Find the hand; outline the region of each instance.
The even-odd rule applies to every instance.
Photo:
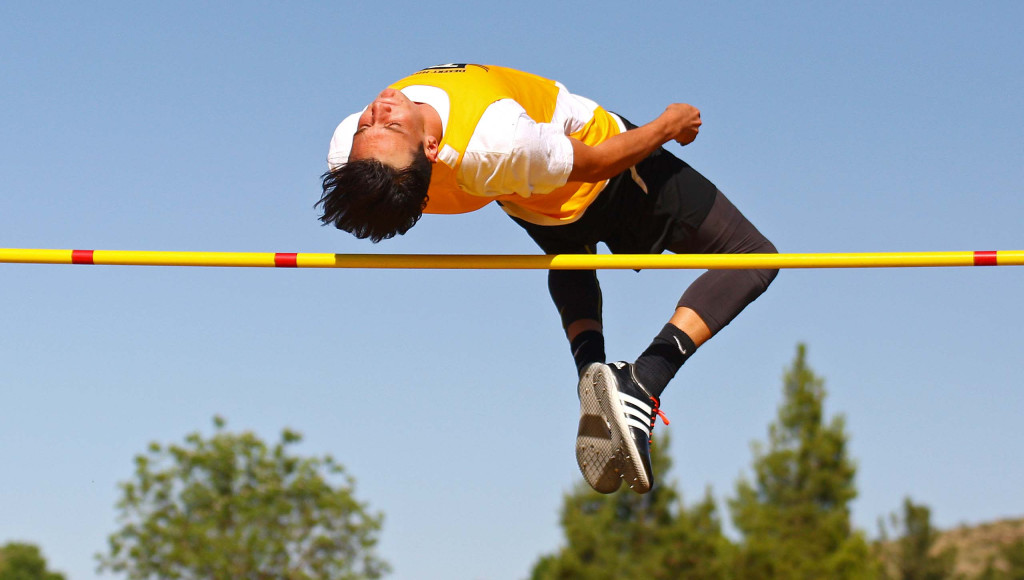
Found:
[[[682,145],[686,145],[694,141],[702,123],[699,110],[691,105],[680,103],[676,103],[668,106],[663,114],[659,117],[659,121],[664,122],[671,138]]]
[[[576,139],[570,138],[573,148],[573,165],[568,181],[594,183],[613,177],[635,165],[670,140],[674,140],[683,145],[689,144],[696,138],[701,122],[699,110],[690,105],[677,103],[668,106],[662,114],[652,121],[638,128],[620,133],[594,146],[587,145]]]

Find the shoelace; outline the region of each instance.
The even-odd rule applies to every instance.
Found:
[[[666,415],[660,408],[660,403],[659,399],[651,395],[650,398],[654,404],[651,417],[649,443],[653,443],[653,430],[656,424],[656,420],[659,416],[665,425],[671,424]]]

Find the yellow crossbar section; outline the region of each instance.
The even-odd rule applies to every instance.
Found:
[[[339,268],[396,269],[718,269],[940,267],[1024,265],[1024,251],[899,252],[889,253],[749,254],[685,254],[513,255],[362,254],[198,252],[34,249],[0,248],[0,263],[73,264],[155,266]]]

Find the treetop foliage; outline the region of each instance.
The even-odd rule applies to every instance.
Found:
[[[31,544],[19,542],[10,542],[0,547],[0,580],[65,580],[64,574],[48,571],[46,561],[38,547]]]
[[[739,564],[743,577],[788,578],[859,578],[870,574],[867,564],[868,546],[863,534],[852,531],[849,503],[856,497],[855,478],[856,467],[846,451],[847,437],[844,418],[838,415],[826,423],[824,413],[825,381],[816,375],[806,362],[806,346],[799,344],[794,362],[784,375],[783,398],[776,421],[769,426],[768,447],[754,446],[754,481],[741,480],[737,485],[736,496],[729,503],[734,523],[743,536]]]
[[[214,418],[215,434],[208,438],[197,432],[187,436],[183,444],[150,444],[146,453],[135,456],[134,478],[120,485],[122,495],[117,505],[121,528],[109,537],[108,553],[98,555],[100,570],[124,573],[131,579],[182,578],[351,579],[380,578],[389,568],[374,552],[383,519],[354,498],[354,481],[332,457],[300,457],[291,451],[302,439],[300,434],[286,428],[272,447],[250,432],[233,433],[225,431],[225,420]]]

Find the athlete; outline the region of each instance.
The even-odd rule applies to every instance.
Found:
[[[387,87],[365,109],[344,119],[333,134],[323,181],[322,222],[375,242],[407,232],[425,213],[448,214],[470,212],[496,201],[548,254],[593,253],[601,241],[614,253],[776,253],[776,249],[710,181],[661,146],[673,140],[685,146],[695,140],[702,122],[697,108],[687,104],[670,104],[658,118],[639,127],[551,80],[509,68],[467,64],[451,64],[424,69]],[[685,361],[768,287],[778,270],[707,270],[684,291],[668,322],[634,362],[605,363],[600,287],[594,270],[550,270],[549,289],[560,316],[577,369],[580,412],[575,455],[584,478],[597,492],[612,493],[624,482],[637,493],[647,493],[654,483],[649,446],[663,391]]]

